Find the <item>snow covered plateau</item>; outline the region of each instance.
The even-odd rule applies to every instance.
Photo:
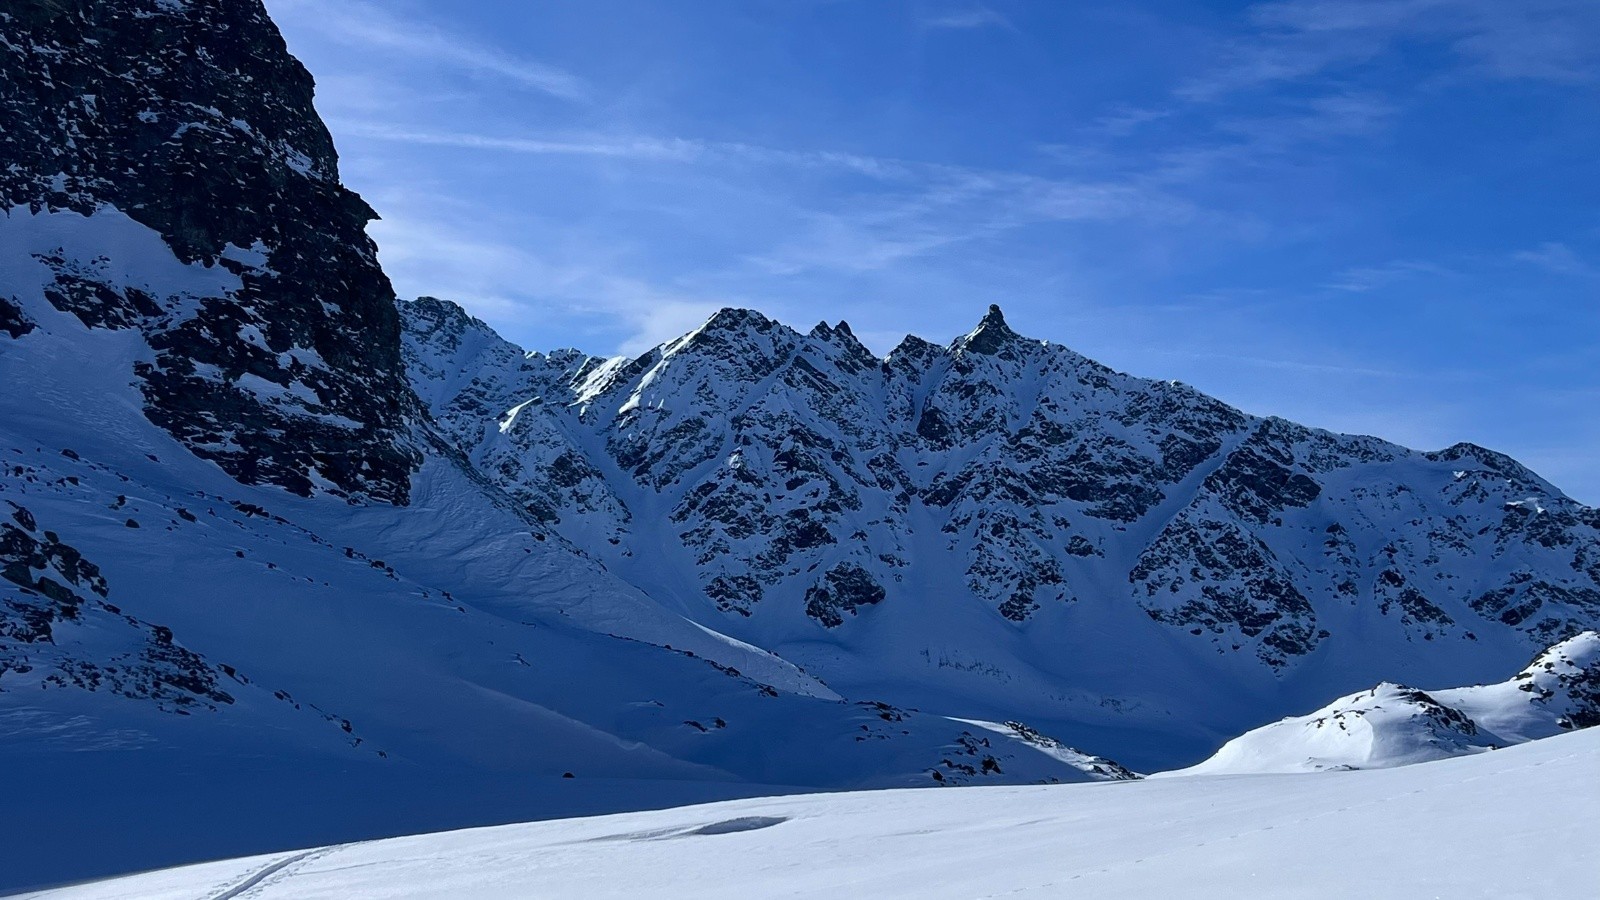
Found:
[[[912,337],[880,359],[841,322],[801,332],[749,310],[723,310],[693,332],[633,359],[523,351],[447,300],[398,301],[364,229],[374,211],[340,183],[332,138],[312,107],[313,86],[257,0],[12,0],[0,9],[0,773],[0,892],[235,856],[295,851],[71,889],[68,896],[750,895],[760,888],[965,896],[1013,893],[1143,895],[1189,887],[1273,895],[1541,895],[1595,865],[1600,684],[1600,515],[1508,457],[1467,443],[1429,453],[1243,413],[1182,384],[1120,374],[1056,344],[1016,334],[993,306],[970,332],[942,345]]]

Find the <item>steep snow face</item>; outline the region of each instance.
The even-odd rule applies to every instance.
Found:
[[[421,411],[404,378],[393,293],[363,228],[374,215],[360,198],[340,185],[332,140],[312,107],[312,78],[290,55],[260,1],[175,3],[168,0],[18,0],[0,14],[0,246],[11,255],[25,251],[26,277],[0,282],[0,342],[39,328],[40,317],[27,311],[30,292],[93,327],[131,331],[147,345],[132,369],[147,418],[243,482],[279,485],[303,496],[318,492],[403,504],[420,457],[414,427]],[[174,283],[139,278],[144,261],[174,258],[195,270],[179,296],[162,292]],[[139,235],[113,219],[141,226],[160,252],[119,240]]]
[[[1340,699],[1307,716],[1294,717],[1254,730],[1229,742],[1210,759],[1177,775],[1231,774],[1390,767],[1480,752],[1600,724],[1600,632],[1585,632],[1540,654],[1518,676],[1501,683],[1426,692],[1389,683]]]
[[[1447,682],[1484,678],[1552,642],[1600,624],[1600,517],[1506,457],[1466,444],[1431,454],[1244,414],[1181,384],[1124,376],[1062,347],[1016,335],[994,307],[972,332],[942,347],[912,337],[878,360],[840,323],[801,334],[751,311],[723,310],[692,333],[631,361],[521,352],[451,304],[431,299],[402,305],[407,365],[417,389],[461,450],[530,512],[664,604],[809,667],[840,689],[902,685],[904,701],[937,707],[954,695],[996,701],[995,709],[1121,727],[1136,719],[1192,719],[1233,734],[1313,700],[1383,678]]]
[[[39,894],[40,900],[107,900],[132,896],[160,900],[235,894],[272,900],[363,897],[451,898],[560,897],[744,898],[749,896],[959,898],[989,897],[1236,898],[1574,897],[1593,881],[1594,848],[1600,844],[1599,729],[1474,757],[1392,770],[1316,775],[1151,780],[1132,784],[987,789],[955,792],[886,792],[739,801],[654,812],[415,836],[384,842],[327,847],[146,874]]]

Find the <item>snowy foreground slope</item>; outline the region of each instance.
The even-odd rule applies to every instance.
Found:
[[[1555,898],[1592,896],[1600,843],[1600,730],[1589,730],[1477,756],[1388,770],[1310,774],[1183,778],[1118,784],[970,789],[956,792],[896,791],[738,801],[664,811],[464,831],[340,846],[190,867],[33,895],[64,900],[203,897],[314,898],[694,897],[1168,897]]]
[[[1600,632],[1587,632],[1546,650],[1514,677],[1499,683],[1426,692],[1390,682],[1340,699],[1309,715],[1288,718],[1235,737],[1201,765],[1167,775],[1234,774],[1384,768],[1482,752],[1600,724]]]

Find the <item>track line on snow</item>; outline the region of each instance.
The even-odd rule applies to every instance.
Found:
[[[261,885],[267,880],[305,862],[330,854],[346,845],[339,845],[300,852],[267,865],[256,871],[237,884],[220,892],[209,896],[205,900],[234,900]]]

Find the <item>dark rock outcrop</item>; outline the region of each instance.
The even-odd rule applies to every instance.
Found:
[[[131,699],[144,700],[165,711],[180,711],[190,707],[214,709],[235,702],[219,683],[224,671],[175,641],[171,629],[138,620],[108,602],[109,587],[99,568],[52,531],[42,530],[29,510],[10,502],[13,522],[0,522],[0,692],[20,677],[46,687],[71,687],[89,691],[103,691]]]
[[[73,247],[35,257],[55,274],[44,296],[92,328],[139,328],[156,353],[136,371],[150,419],[243,482],[277,484],[303,496],[320,490],[347,497],[405,504],[417,455],[406,433],[419,412],[404,379],[393,293],[363,228],[376,214],[340,184],[333,141],[312,107],[313,79],[291,55],[259,0],[15,0],[0,12],[0,185],[0,207],[21,215],[69,211],[89,217],[108,205],[160,234],[179,261],[223,268],[237,276],[239,288],[225,295],[191,298],[182,308],[107,278],[96,264],[117,248]],[[15,339],[31,329],[14,302],[0,302],[0,329]]]

